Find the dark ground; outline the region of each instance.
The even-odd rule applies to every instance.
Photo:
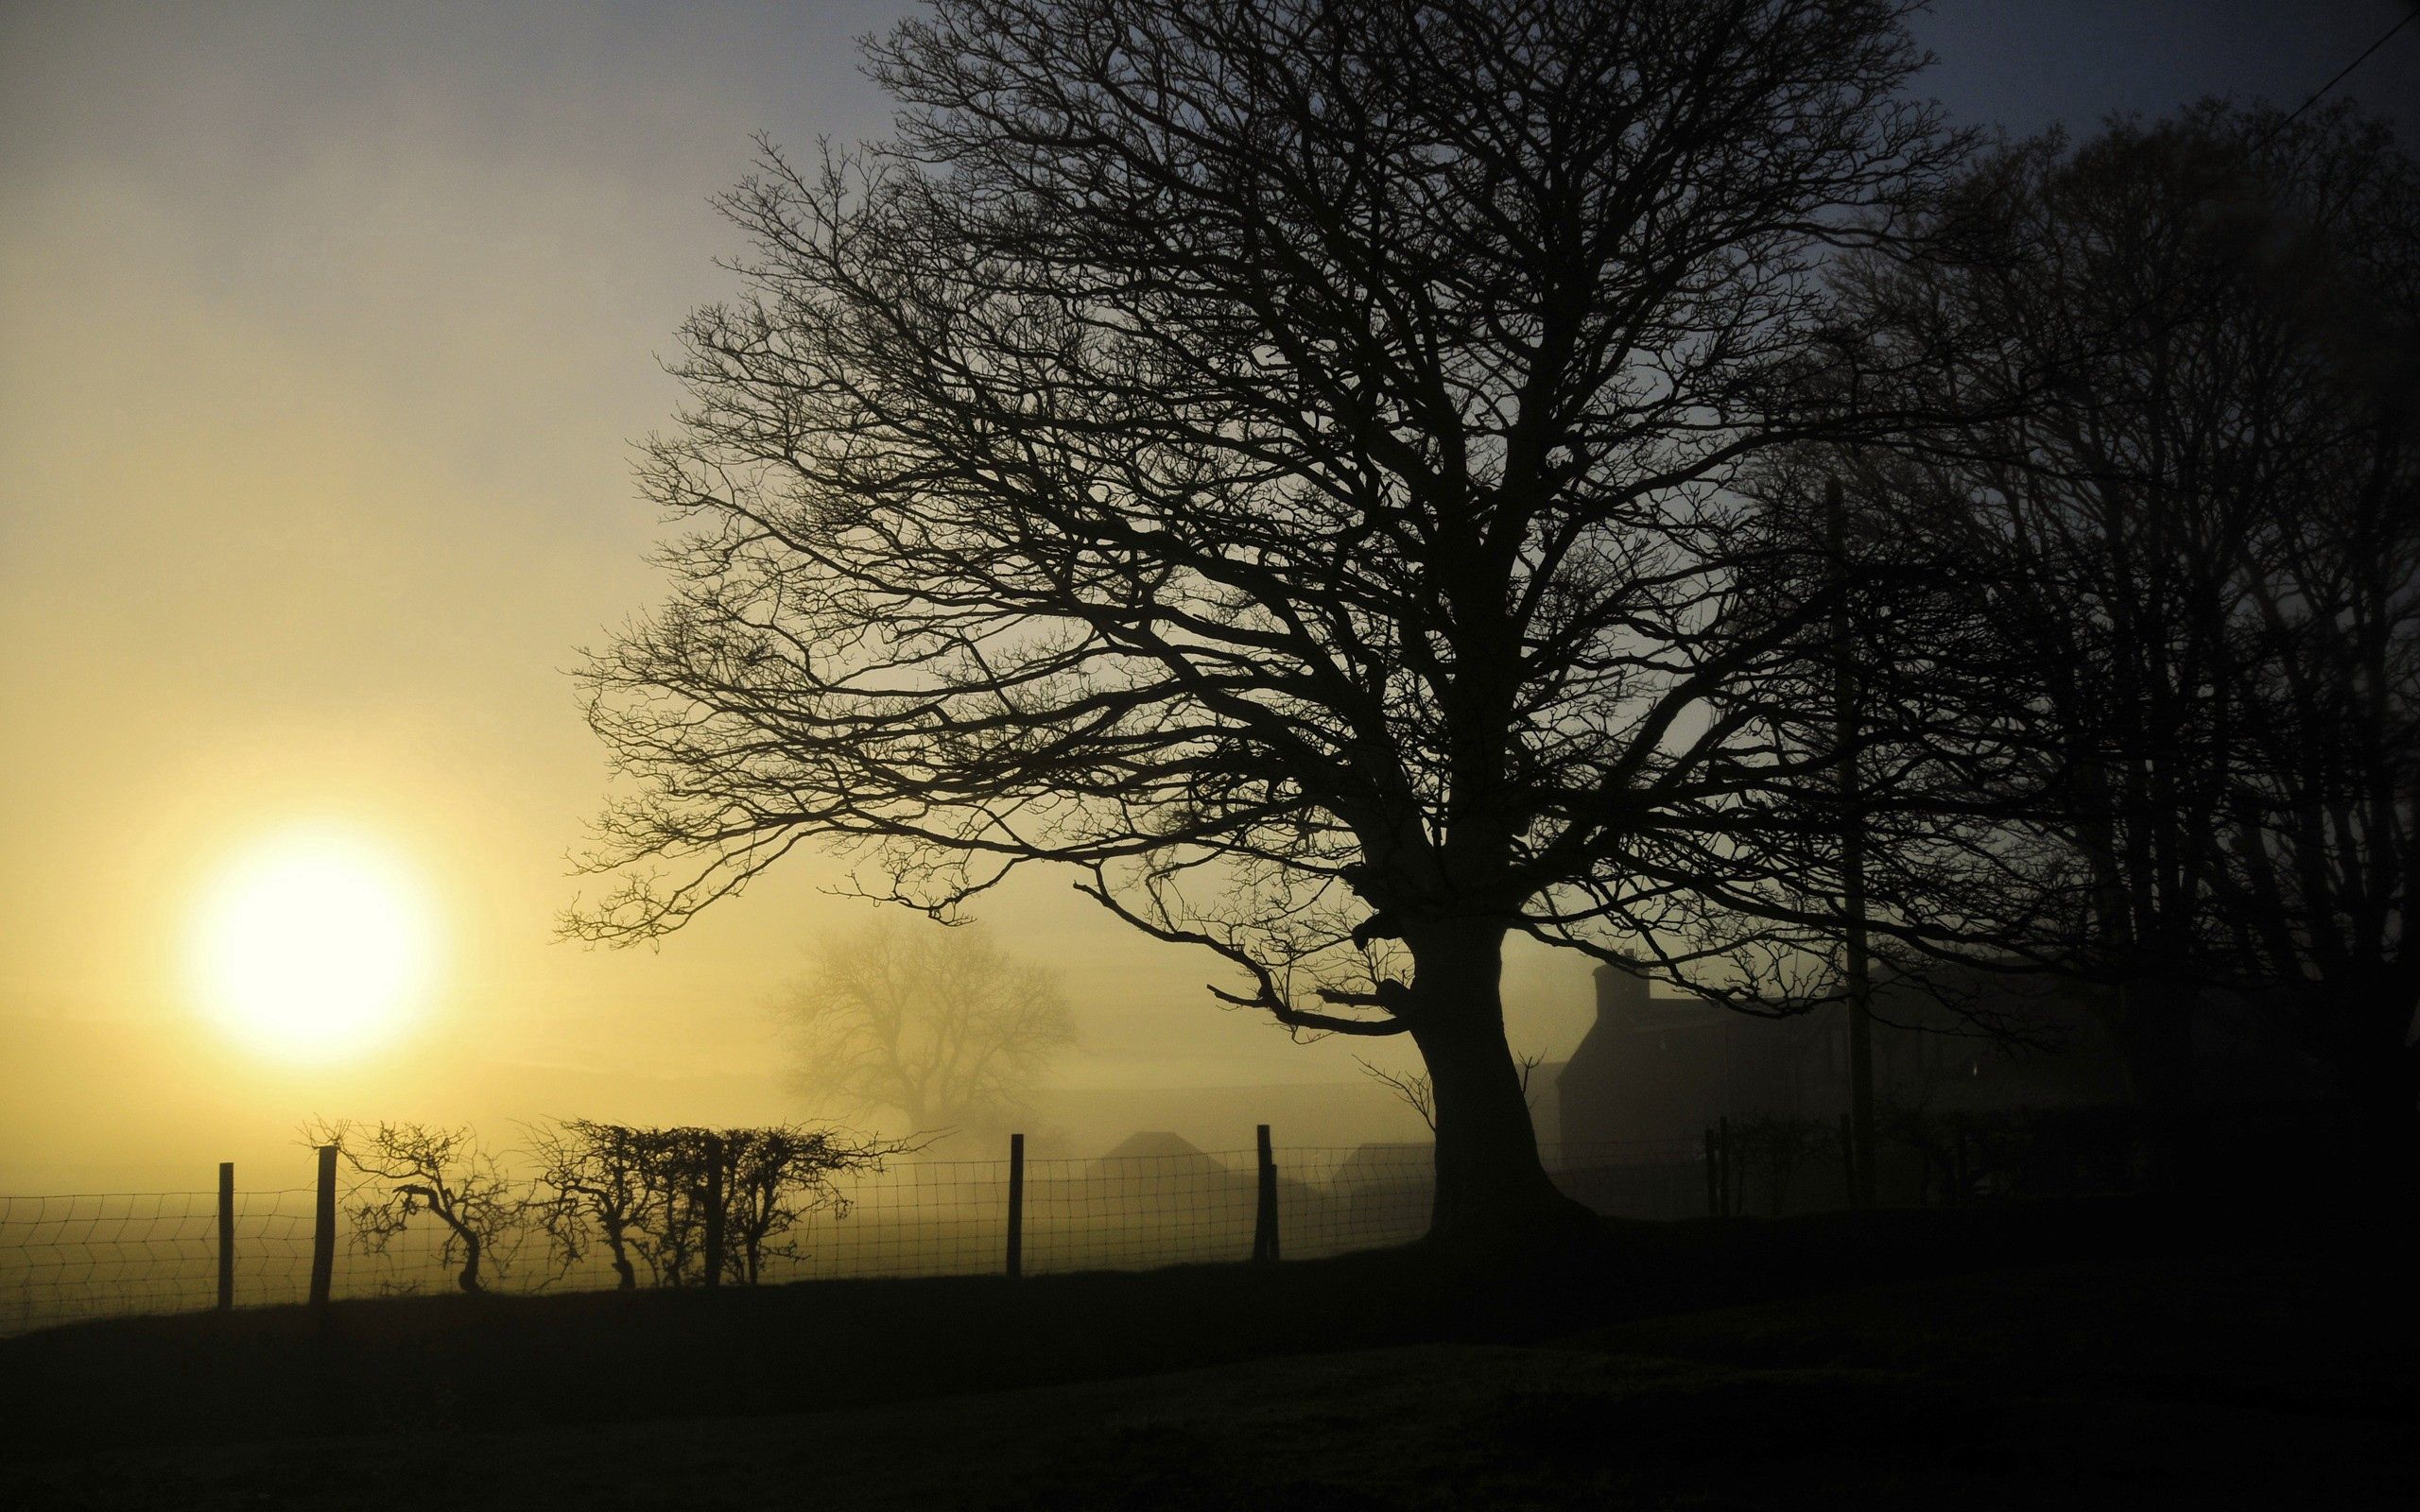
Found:
[[[1030,1279],[809,1283],[752,1292],[339,1303],[323,1332],[299,1309],[87,1324],[0,1343],[0,1506],[267,1508],[1229,1507],[1903,1506],[2420,1504],[2420,1304],[2406,1260],[2378,1235],[2294,1218],[2197,1220],[2137,1202],[2109,1202],[1609,1227],[1600,1253],[1519,1272],[1406,1251],[1286,1265]]]

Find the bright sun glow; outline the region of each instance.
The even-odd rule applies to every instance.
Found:
[[[288,834],[238,855],[216,876],[202,906],[195,943],[200,1000],[216,1022],[253,1049],[288,1059],[320,1061],[360,1055],[393,1038],[414,1015],[429,982],[433,938],[421,890],[396,858],[357,835],[318,831]]]

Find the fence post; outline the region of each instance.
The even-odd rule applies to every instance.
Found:
[[[1969,1194],[1969,1176],[1966,1124],[1962,1112],[1950,1115],[1953,1146],[1951,1204],[1963,1205]]]
[[[1007,1277],[1012,1280],[1022,1275],[1022,1232],[1024,1199],[1024,1152],[1025,1135],[1013,1132],[1011,1139],[1005,1271]]]
[[[1851,1113],[1843,1112],[1839,1120],[1839,1136],[1843,1167],[1845,1205],[1852,1210],[1861,1209],[1865,1204],[1861,1200],[1860,1184],[1858,1178],[1858,1165],[1853,1141],[1853,1121]]]
[[[1255,1228],[1252,1259],[1256,1263],[1275,1263],[1279,1257],[1278,1217],[1276,1170],[1271,1143],[1270,1125],[1261,1123],[1256,1129],[1258,1166],[1257,1202]]]
[[[1707,1213],[1711,1216],[1720,1216],[1720,1174],[1717,1132],[1711,1125],[1703,1129],[1704,1159]]]
[[[1720,1175],[1720,1214],[1726,1217],[1737,1211],[1738,1175],[1728,1116],[1724,1115],[1718,1120]]]
[[[724,1175],[725,1146],[721,1135],[710,1133],[705,1136],[706,1171],[703,1246],[704,1250],[702,1284],[709,1288],[720,1287],[724,1259],[726,1197]]]
[[[233,1303],[233,1233],[234,1226],[233,1162],[220,1162],[218,1169],[218,1231],[217,1308],[223,1312],[232,1310]]]
[[[309,1302],[314,1309],[324,1310],[330,1300],[336,1231],[336,1185],[337,1144],[319,1146],[314,1241]]]

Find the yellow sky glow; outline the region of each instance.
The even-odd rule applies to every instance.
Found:
[[[779,1004],[811,940],[862,920],[844,858],[804,851],[655,951],[592,951],[553,941],[556,912],[607,885],[566,871],[611,777],[564,670],[666,592],[648,557],[666,528],[631,486],[632,440],[667,425],[682,396],[656,363],[693,307],[731,292],[715,260],[745,249],[708,200],[748,172],[758,129],[796,150],[891,132],[891,104],[860,72],[849,37],[887,28],[908,1],[364,7],[256,0],[242,6],[0,5],[0,1193],[190,1188],[233,1159],[247,1186],[309,1179],[294,1129],[312,1114],[476,1124],[497,1139],[529,1117],[731,1125],[816,1116],[792,1090]],[[1291,1144],[1418,1137],[1417,1120],[1361,1076],[1357,1058],[1415,1071],[1409,1043],[1339,1039],[1297,1046],[1264,1015],[1219,1011],[1203,986],[1233,978],[1205,953],[1150,942],[1039,869],[986,893],[977,913],[1025,958],[1063,973],[1079,1040],[1052,1075],[1063,1089],[1162,1091],[1320,1083],[1275,1136]],[[2298,98],[2381,29],[2357,6],[2246,27],[2243,7],[2007,7],[1955,0],[1925,22],[1959,119],[2027,129],[2224,91]],[[1516,941],[1505,988],[1515,1047],[1560,1059],[1593,1022],[1587,961]],[[1140,1126],[1168,1126],[1210,1149],[1243,1148],[1277,1102],[1251,1091],[1198,1124],[1171,1112],[1054,1113],[1070,1153],[1098,1154]],[[2389,49],[2342,86],[2381,107],[2417,97]],[[2242,67],[2212,60],[2209,37],[2243,32]]]

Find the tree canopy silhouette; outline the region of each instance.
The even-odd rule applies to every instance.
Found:
[[[1804,617],[1746,610],[1730,569],[1742,514],[1723,486],[1764,449],[1839,432],[1839,316],[1820,271],[1829,248],[1887,239],[1956,156],[1930,108],[1901,94],[1922,60],[1890,0],[1341,3],[1326,0],[946,0],[871,45],[872,74],[900,103],[895,142],[797,162],[774,148],[722,205],[754,243],[735,299],[700,309],[683,329],[688,406],[642,468],[646,493],[691,527],[664,556],[674,597],[590,660],[591,717],[632,791],[606,812],[593,865],[626,881],[566,921],[587,939],[660,936],[811,839],[852,852],[863,891],[946,915],[1021,866],[1063,863],[1097,902],[1158,938],[1214,951],[1238,973],[1211,991],[1303,1032],[1412,1036],[1435,1087],[1438,1228],[1563,1221],[1574,1212],[1544,1177],[1501,1019],[1500,953],[1512,930],[1630,964],[1715,979],[1787,951],[1703,885],[1753,860],[1734,841],[1775,782],[1831,770],[1717,695],[1794,650]]]
[[[797,1258],[793,1235],[815,1214],[845,1215],[850,1204],[836,1177],[881,1172],[887,1160],[920,1149],[914,1143],[866,1138],[838,1128],[786,1125],[733,1128],[642,1127],[570,1118],[528,1129],[530,1154],[537,1158],[533,1194],[521,1205],[547,1239],[561,1271],[567,1272],[601,1246],[622,1290],[636,1289],[642,1264],[654,1286],[758,1284],[767,1261]]]
[[[2334,1071],[2362,1110],[2370,1149],[2420,1160],[2420,1050],[2411,1042],[2420,975],[2408,946],[2420,736],[2420,455],[2412,443],[2420,352],[2420,176],[2383,127],[2339,107],[2300,117],[2207,101],[2153,123],[2118,119],[2080,144],[2053,132],[1982,158],[1947,201],[1968,240],[1997,242],[2007,256],[1860,267],[1850,280],[1863,332],[1907,382],[1959,398],[1959,422],[1903,438],[1899,450],[1827,455],[1875,535],[1936,544],[1976,586],[1926,637],[1981,636],[1996,644],[1990,719],[1962,710],[1943,738],[1996,749],[2014,810],[1963,833],[1969,856],[1900,868],[1897,898],[1933,917],[1960,911],[2047,960],[2110,985],[2109,1016],[2164,1160],[2175,1166],[2191,1095],[2193,1013],[2212,984],[2251,989],[2246,1008]]]

